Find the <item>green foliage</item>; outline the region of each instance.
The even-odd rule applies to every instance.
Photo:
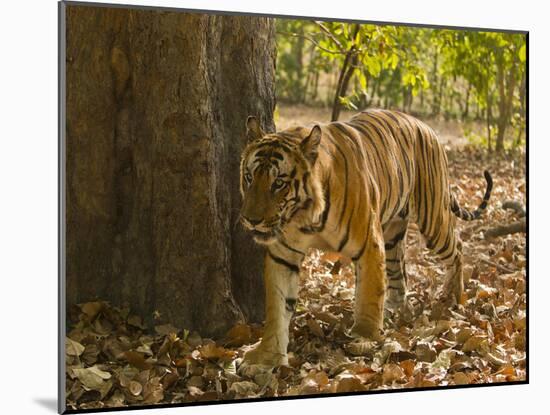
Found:
[[[278,29],[283,33],[288,34],[288,36],[279,36],[278,38],[277,87],[280,97],[291,102],[299,102],[304,100],[305,79],[304,74],[304,48],[308,45],[305,45],[304,38],[299,36],[304,32],[306,22],[290,20],[277,20]]]
[[[466,127],[463,132],[465,137],[469,144],[476,146],[483,147],[487,147],[488,145],[487,135],[478,133],[471,129]],[[494,125],[491,129],[492,135],[493,133],[494,135],[495,131]]]
[[[487,125],[486,137],[482,140],[488,148],[504,149],[505,131],[511,146],[522,143],[522,132],[525,128],[525,100],[526,38],[521,34],[421,28],[384,25],[342,23],[277,19],[277,93],[280,100],[311,105],[330,105],[334,108],[342,106],[353,109],[361,109],[371,106],[395,108],[428,116],[441,116],[466,120],[480,117]],[[338,117],[338,110],[332,116]]]

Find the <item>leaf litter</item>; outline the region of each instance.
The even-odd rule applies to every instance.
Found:
[[[169,324],[158,325],[153,332],[147,331],[141,316],[131,315],[127,308],[117,308],[104,301],[87,302],[77,307],[77,322],[71,326],[66,338],[67,405],[69,409],[86,409],[164,403],[241,399],[291,395],[312,395],[329,393],[522,381],[526,379],[526,240],[524,232],[493,238],[484,238],[486,229],[516,221],[519,213],[501,208],[504,201],[513,200],[525,205],[525,172],[524,153],[496,159],[466,146],[462,151],[448,150],[453,190],[464,206],[473,209],[482,197],[486,186],[481,174],[485,168],[491,171],[495,184],[489,207],[481,220],[470,222],[458,221],[458,231],[463,242],[465,288],[461,304],[451,308],[434,307],[443,280],[444,268],[426,249],[416,227],[410,225],[406,257],[409,294],[404,312],[387,315],[383,342],[350,338],[348,333],[353,321],[354,275],[353,264],[335,254],[312,250],[302,265],[300,297],[290,327],[289,364],[269,370],[259,367],[243,375],[237,371],[244,352],[262,337],[261,325],[239,323],[229,330],[225,338],[214,340]]]

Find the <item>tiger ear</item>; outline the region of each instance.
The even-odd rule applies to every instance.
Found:
[[[306,158],[313,164],[316,160],[318,155],[318,148],[320,144],[322,134],[321,129],[319,125],[315,125],[312,129],[310,133],[307,137],[303,139],[300,145],[301,150]]]
[[[247,119],[246,124],[246,134],[249,141],[252,141],[260,138],[264,136],[265,134],[263,131],[257,118],[253,116],[249,116]]]

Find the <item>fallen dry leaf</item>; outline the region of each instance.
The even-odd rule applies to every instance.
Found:
[[[337,376],[335,382],[336,387],[335,388],[335,392],[354,392],[363,391],[367,389],[362,383],[359,377],[348,373],[344,373]]]
[[[104,381],[111,378],[111,374],[98,368],[95,364],[94,366],[87,368],[76,368],[72,369],[73,372],[88,390],[99,390],[104,386]]]
[[[162,403],[344,392],[413,387],[426,387],[520,381],[526,379],[526,241],[523,233],[485,240],[483,230],[516,220],[516,213],[499,208],[503,200],[525,200],[521,188],[525,180],[525,163],[522,157],[496,159],[466,147],[462,152],[449,151],[450,178],[463,207],[474,208],[482,196],[485,184],[479,172],[487,168],[492,172],[495,183],[488,209],[479,221],[457,221],[457,229],[463,240],[465,284],[462,304],[449,309],[442,306],[438,317],[431,311],[443,282],[445,269],[439,261],[429,254],[416,225],[411,224],[407,233],[406,263],[408,278],[408,307],[403,315],[393,314],[385,320],[383,341],[379,342],[351,338],[348,333],[353,323],[355,278],[353,265],[336,256],[316,250],[307,253],[300,276],[300,289],[295,314],[291,321],[288,365],[269,370],[256,366],[246,374],[238,372],[244,352],[262,336],[262,329],[258,325],[237,324],[221,339],[208,339],[199,333],[161,323],[151,333],[142,323],[152,318],[159,323],[162,316],[142,316],[102,301],[87,302],[75,308],[74,318],[66,337],[67,377],[67,401],[69,409],[88,409]]]
[[[66,354],[70,356],[79,356],[84,352],[85,348],[83,345],[67,337],[65,340],[65,346]]]

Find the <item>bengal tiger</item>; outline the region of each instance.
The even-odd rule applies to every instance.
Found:
[[[353,335],[380,341],[384,308],[395,310],[402,307],[407,290],[404,256],[406,234],[409,221],[416,222],[428,248],[449,267],[443,293],[459,303],[463,287],[461,243],[455,232],[455,216],[467,220],[478,219],[487,206],[492,187],[492,175],[484,171],[487,186],[483,201],[473,213],[460,207],[450,188],[446,155],[433,130],[422,121],[398,111],[374,109],[357,114],[347,122],[335,122],[307,127],[293,127],[279,132],[266,134],[255,117],[248,117],[246,124],[248,143],[243,151],[240,164],[240,188],[242,199],[240,219],[244,227],[251,232],[255,241],[266,246],[264,273],[266,292],[266,317],[263,337],[255,348],[245,353],[243,363],[276,366],[287,363],[287,348],[289,340],[289,323],[295,309],[298,292],[298,275],[303,258],[309,248],[340,252],[354,261],[356,274]]]

